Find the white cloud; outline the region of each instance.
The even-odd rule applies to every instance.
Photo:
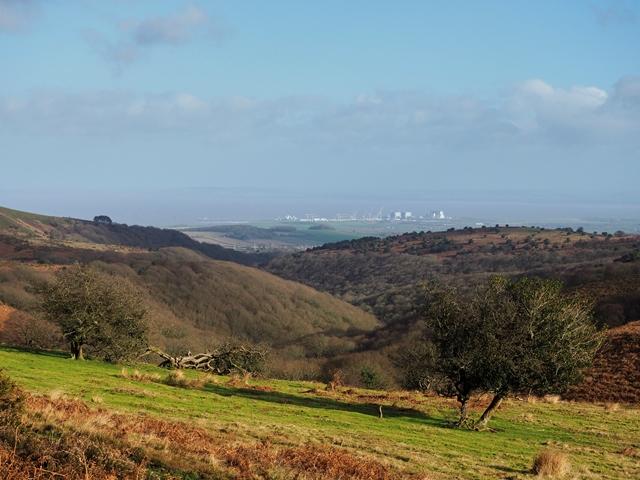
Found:
[[[119,22],[115,32],[110,35],[94,30],[85,31],[85,38],[89,45],[104,59],[113,66],[116,73],[121,73],[129,66],[144,57],[149,49],[164,46],[177,46],[191,41],[197,37],[207,38],[219,42],[226,37],[228,30],[221,20],[211,17],[205,10],[197,6],[191,5],[181,10],[167,15],[148,18],[140,20],[130,19]]]
[[[0,97],[0,131],[38,132],[48,134],[117,135],[134,136],[137,132],[194,135],[210,141],[249,142],[256,144],[276,138],[290,145],[314,148],[320,145],[344,150],[363,149],[385,150],[434,148],[452,151],[473,149],[526,147],[553,148],[572,146],[633,145],[637,150],[640,140],[640,78],[630,77],[619,81],[610,92],[594,86],[555,87],[541,80],[530,80],[517,85],[506,97],[489,102],[468,96],[436,97],[414,92],[381,92],[358,96],[350,102],[340,103],[317,97],[290,97],[268,100],[239,97],[208,99],[187,92],[159,95],[140,95],[124,92],[97,92],[79,95],[67,95],[56,92],[44,92],[24,98]]]

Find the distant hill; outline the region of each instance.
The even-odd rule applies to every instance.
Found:
[[[304,252],[274,258],[264,267],[269,271],[285,278],[298,281],[334,295],[373,313],[386,324],[371,340],[376,345],[402,338],[412,329],[422,307],[423,285],[427,283],[458,286],[463,291],[469,291],[492,275],[501,274],[509,276],[533,275],[564,280],[568,288],[588,293],[597,303],[597,315],[600,322],[611,326],[620,325],[640,317],[640,261],[633,261],[640,246],[640,237],[621,234],[589,234],[569,229],[547,229],[531,227],[468,228],[443,232],[415,232],[384,238],[370,237],[324,245]]]
[[[153,227],[100,222],[63,217],[53,217],[18,211],[0,207],[0,232],[20,238],[49,243],[54,242],[90,243],[108,245],[118,245],[149,249],[156,249],[166,247],[183,247],[198,251],[213,259],[232,261],[247,265],[255,265],[263,262],[272,257],[266,254],[254,254],[239,252],[216,245],[198,242],[182,232],[171,229],[164,229]]]

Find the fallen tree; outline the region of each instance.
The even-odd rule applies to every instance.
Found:
[[[224,344],[217,347],[211,352],[195,354],[188,353],[183,356],[172,356],[156,347],[149,347],[143,356],[154,353],[164,360],[158,365],[163,368],[184,369],[194,369],[221,375],[227,375],[232,373],[251,374],[259,373],[263,368],[266,356],[266,351],[256,348],[248,347],[244,345]]]

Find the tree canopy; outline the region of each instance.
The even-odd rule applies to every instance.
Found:
[[[55,282],[40,288],[42,310],[48,319],[59,324],[74,359],[82,359],[84,355],[83,347],[88,347],[92,355],[110,361],[125,359],[147,348],[147,325],[145,320],[146,310],[143,304],[141,294],[126,280],[102,273],[90,266],[73,265],[57,272]]]

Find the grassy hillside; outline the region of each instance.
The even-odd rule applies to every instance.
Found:
[[[567,455],[572,466],[571,478],[586,479],[637,478],[640,474],[640,412],[637,408],[551,401],[509,400],[498,412],[492,430],[481,432],[451,428],[448,423],[455,418],[454,404],[446,400],[405,392],[383,392],[341,388],[333,392],[316,383],[257,380],[244,381],[223,377],[199,377],[190,373],[183,387],[164,384],[169,372],[143,365],[135,375],[130,367],[125,379],[119,366],[89,361],[77,362],[55,355],[0,349],[0,363],[14,380],[32,395],[27,403],[32,435],[49,437],[57,431],[57,445],[63,445],[66,434],[80,446],[100,441],[102,454],[80,451],[66,462],[74,462],[76,457],[85,459],[82,469],[115,464],[104,461],[105,452],[118,456],[120,468],[136,463],[154,478],[350,478],[373,479],[409,478],[450,479],[528,478],[533,456],[550,447]],[[4,458],[8,458],[12,447],[4,444]],[[475,404],[475,413],[485,402],[479,399]],[[383,419],[378,417],[382,405]]]

